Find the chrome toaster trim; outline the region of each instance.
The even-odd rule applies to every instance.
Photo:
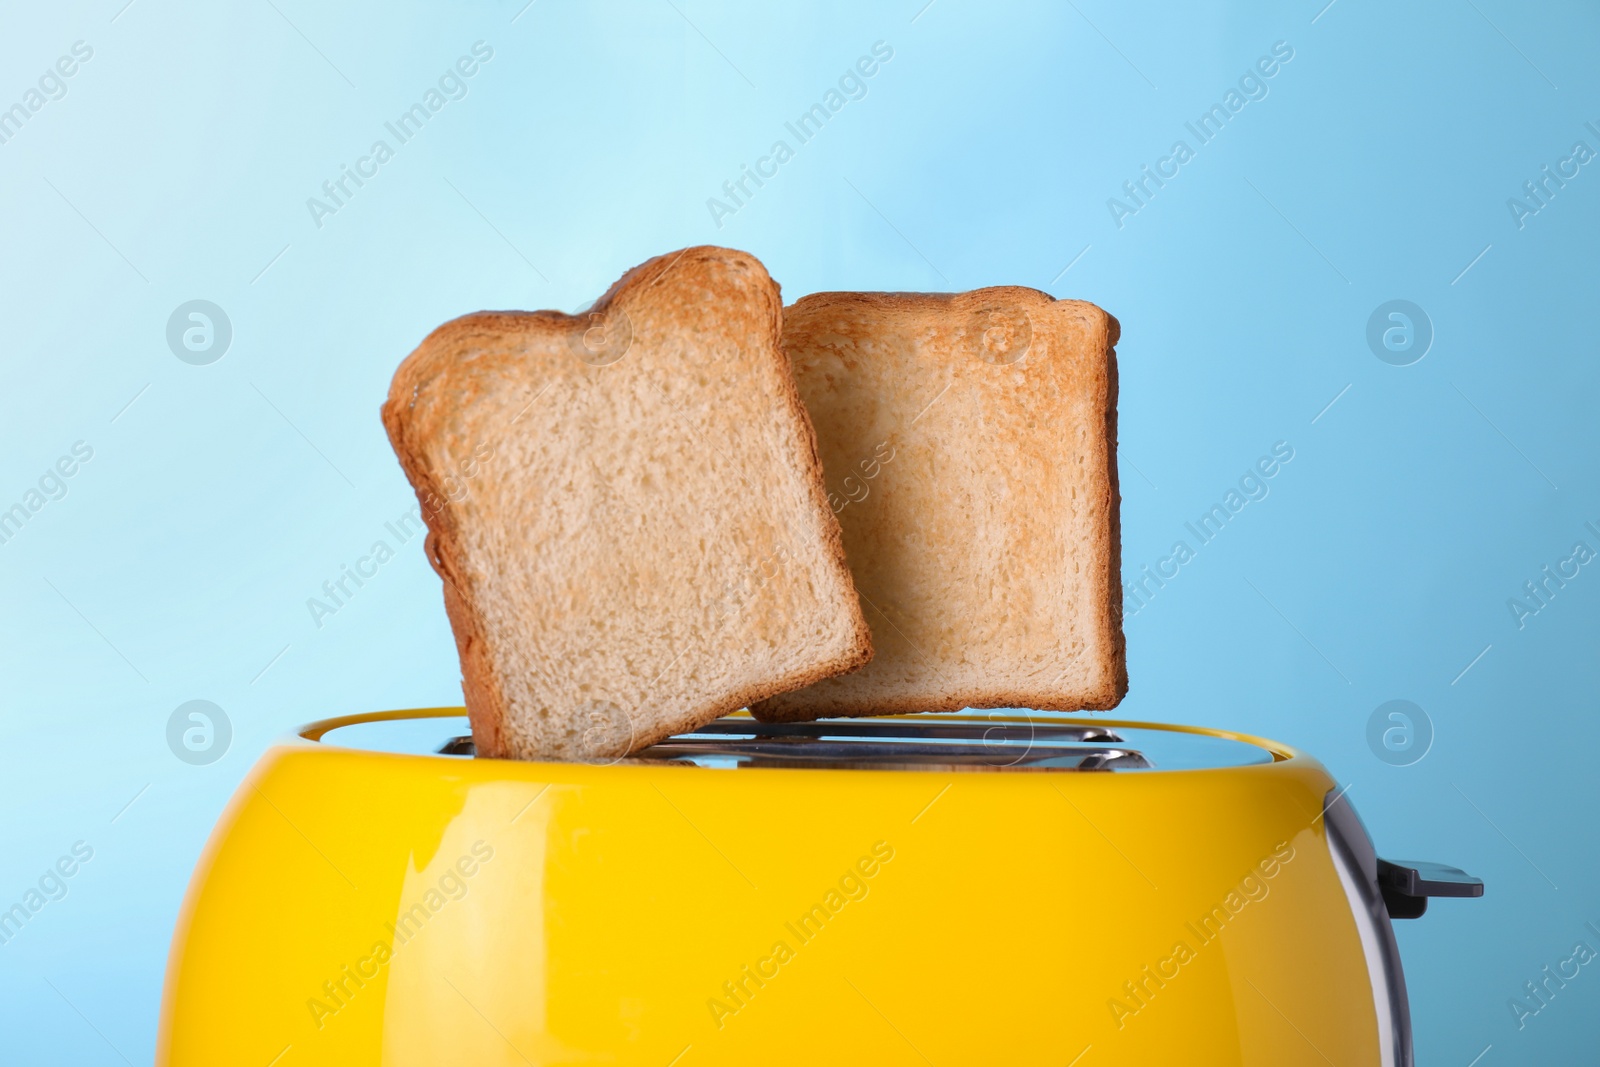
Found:
[[[1392,924],[1378,883],[1378,859],[1374,844],[1344,790],[1332,791],[1325,797],[1323,817],[1334,865],[1347,896],[1367,963],[1373,993],[1380,1041],[1380,1062],[1383,1067],[1414,1067],[1410,1012],[1404,974]]]
[[[1112,730],[1094,725],[1007,719],[938,722],[922,720],[827,720],[768,724],[746,718],[722,718],[684,733],[671,736],[628,757],[629,762],[683,763],[707,767],[785,767],[810,769],[984,771],[1000,770],[1055,771],[1151,770],[1156,764]],[[472,737],[454,736],[435,750],[441,755],[475,756]]]
[[[634,759],[696,763],[705,766],[789,767],[938,770],[1083,770],[1150,769],[1151,763],[1138,751],[1125,745],[1118,734],[1100,727],[1077,724],[1001,721],[961,722],[832,720],[784,723],[725,718],[662,741],[637,753]]]

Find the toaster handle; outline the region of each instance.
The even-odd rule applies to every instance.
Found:
[[[1481,897],[1485,889],[1482,880],[1452,866],[1424,861],[1397,860],[1392,861],[1379,858],[1377,862],[1379,886],[1386,906],[1392,919],[1413,919],[1424,915],[1429,897]]]

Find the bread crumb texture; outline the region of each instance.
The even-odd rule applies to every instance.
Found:
[[[876,653],[866,667],[757,704],[752,710],[767,721],[1002,707],[1072,710],[1112,708],[1127,691],[1121,622],[1119,496],[1116,465],[1116,320],[1093,304],[1053,298],[1037,290],[1003,286],[960,294],[824,293],[806,297],[785,310],[782,342],[818,436],[828,489]]]

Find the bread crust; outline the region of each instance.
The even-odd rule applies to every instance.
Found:
[[[870,631],[853,594],[840,526],[828,506],[816,436],[780,346],[782,309],[779,289],[753,255],[713,246],[697,246],[651,259],[623,275],[588,312],[478,312],[437,327],[399,366],[380,414],[400,463],[415,490],[428,528],[427,555],[443,584],[444,599],[461,662],[463,691],[479,755],[490,757],[542,758],[615,758],[768,697],[862,666],[872,655]],[[740,368],[776,389],[777,403],[769,417],[786,425],[801,446],[783,460],[795,466],[812,512],[807,531],[815,534],[822,568],[802,576],[809,582],[839,588],[837,610],[830,613],[830,643],[789,669],[688,697],[679,705],[627,710],[629,738],[588,754],[549,744],[533,750],[517,717],[533,714],[513,704],[503,671],[520,654],[485,616],[484,599],[496,594],[482,560],[464,559],[464,516],[445,490],[446,477],[433,465],[435,448],[459,455],[460,421],[487,396],[479,361],[522,359],[530,364],[562,349],[576,350],[596,321],[611,325],[618,310],[633,330],[646,319],[666,322],[666,341],[692,348],[699,338],[672,334],[686,307],[704,299],[754,300],[737,311],[760,321],[760,333],[741,346],[738,359],[755,361]],[[597,363],[586,371],[579,359],[550,373],[595,380]],[[740,293],[717,292],[714,279],[730,276],[746,279]],[[448,402],[419,405],[419,400],[443,396]],[[793,642],[804,646],[808,635],[795,632]]]
[[[762,721],[801,721],[827,716],[884,715],[1009,707],[1070,711],[1112,709],[1127,690],[1125,638],[1122,629],[1120,566],[1120,492],[1116,460],[1117,379],[1115,345],[1121,334],[1119,321],[1091,303],[1056,299],[1036,289],[1006,286],[952,294],[828,292],[806,296],[785,310],[784,346],[809,403],[846,405],[831,376],[871,375],[870,360],[897,358],[884,354],[903,344],[949,345],[948,336],[961,336],[962,323],[981,309],[1019,309],[1028,315],[1031,343],[1066,342],[1075,332],[1082,333],[1082,352],[1040,352],[1039,360],[1078,360],[1072,368],[1046,368],[1065,377],[1099,415],[1094,491],[1104,522],[1089,544],[1080,545],[1083,559],[1092,569],[1085,594],[1103,651],[1089,684],[1043,685],[1008,676],[1004,666],[978,684],[951,683],[928,676],[909,693],[894,693],[892,685],[874,686],[872,679],[889,665],[881,658],[863,672],[754,705],[751,712]],[[871,583],[864,558],[855,558],[857,587],[865,601]],[[869,600],[872,625],[894,624]],[[820,426],[829,423],[828,412],[813,407],[813,421]],[[944,516],[924,514],[919,522],[938,523]],[[843,432],[854,436],[857,427],[850,423]],[[860,452],[862,442],[852,436],[851,445]]]

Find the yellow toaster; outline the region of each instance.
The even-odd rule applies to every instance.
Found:
[[[685,1067],[714,1064],[1261,1064],[1411,1065],[1407,994],[1390,919],[1420,916],[1429,896],[1480,896],[1482,884],[1452,867],[1380,860],[1353,809],[1318,762],[1281,744],[1223,731],[1019,712],[766,724],[731,716],[610,765],[476,760],[461,708],[384,712],[318,722],[263,755],[222,815],[193,876],[170,947],[156,1062],[167,1067],[610,1064]]]

